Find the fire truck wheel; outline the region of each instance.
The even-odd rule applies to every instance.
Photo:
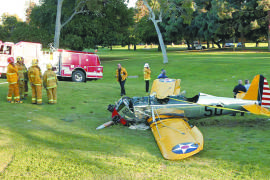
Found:
[[[82,71],[78,70],[76,70],[72,75],[72,81],[77,82],[85,82],[85,78],[86,78],[84,73]]]

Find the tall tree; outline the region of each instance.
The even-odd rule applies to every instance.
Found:
[[[266,20],[268,21],[268,49],[270,52],[270,0],[259,0],[257,1],[258,5],[257,9],[264,10],[262,11],[267,11],[267,16]]]
[[[72,20],[75,15],[83,13],[85,13],[88,11],[85,8],[86,2],[90,0],[79,0],[75,2],[75,7],[72,14],[62,23],[61,21],[62,13],[62,8],[64,0],[57,0],[57,11],[55,25],[54,45],[55,48],[57,48],[59,47],[59,43],[61,30],[64,26]]]
[[[167,12],[164,22],[165,20],[166,37],[175,42],[185,39],[189,48],[191,48],[190,46],[197,36],[198,32],[198,27],[197,29],[195,22],[194,24],[194,19],[196,15],[196,11],[197,7],[194,1],[190,0],[171,0],[170,3],[168,13]]]
[[[158,0],[150,1],[152,0],[143,0],[144,3],[147,8],[148,8],[149,12],[149,18],[153,23],[158,36],[159,42],[159,44],[161,48],[163,56],[163,64],[168,63],[168,59],[165,45],[164,44],[163,37],[161,33],[160,29],[158,25],[158,23],[162,22],[162,16],[167,7],[166,1]],[[156,19],[156,16],[158,16],[158,19]],[[148,5],[151,3],[152,6]]]
[[[11,37],[13,32],[16,27],[17,23],[18,25],[18,20],[15,16],[11,16],[8,15],[4,16],[3,17],[3,25],[4,29],[7,33],[8,42],[9,41],[11,41]]]
[[[81,50],[84,48],[97,48],[96,45],[106,46],[112,48],[113,45],[119,44],[124,45],[128,43],[129,35],[129,28],[134,22],[133,16],[134,16],[133,9],[128,9],[127,5],[124,2],[124,0],[108,0],[101,9],[97,12],[90,10],[89,9],[89,13],[77,15],[61,32],[61,41],[60,46],[62,46],[74,49]]]

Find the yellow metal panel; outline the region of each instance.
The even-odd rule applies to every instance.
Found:
[[[157,95],[155,96],[159,99],[163,99],[169,96],[175,95],[179,95],[180,91],[180,84],[181,80],[179,79],[158,79],[154,80],[151,90],[151,93],[149,94]]]
[[[164,158],[170,160],[177,160],[189,157],[197,153],[203,149],[203,136],[199,129],[195,126],[191,128],[188,123],[184,119],[178,118],[160,116],[158,122],[153,122],[150,126],[159,148]],[[149,124],[152,122],[152,118],[148,119]]]
[[[244,108],[250,112],[254,114],[261,115],[263,115],[270,116],[270,111],[267,109],[256,104],[252,104],[254,105],[244,105],[243,108]]]
[[[256,75],[252,81],[251,85],[250,86],[248,91],[242,99],[251,100],[257,100],[258,98],[258,91],[259,87],[260,75]]]
[[[180,87],[181,89],[180,84],[181,80],[180,79],[176,79],[174,93],[174,95],[176,95],[180,94]]]

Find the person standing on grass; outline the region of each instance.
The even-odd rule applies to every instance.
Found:
[[[19,89],[20,99],[24,99],[25,98],[24,94],[25,96],[25,78],[24,80],[25,76],[24,73],[25,69],[22,63],[22,58],[20,57],[15,58],[17,59],[17,63],[15,65],[18,70],[19,81],[18,82]]]
[[[14,58],[12,57],[10,57],[7,59],[8,63],[6,75],[7,77],[7,81],[9,84],[7,99],[7,102],[10,103],[14,103],[15,100],[15,103],[22,103],[22,101],[20,101],[19,87],[18,84],[19,79],[18,74],[18,70],[14,63]],[[14,96],[14,101],[12,101],[12,96]]]
[[[126,77],[127,79],[128,74],[125,68],[120,65],[122,64],[118,64],[117,66],[116,75],[117,81],[119,82],[121,89],[121,96],[126,95],[125,89],[124,84],[125,86]]]
[[[57,100],[57,93],[56,95],[57,87],[57,79],[56,75],[54,71],[52,71],[52,66],[51,64],[47,64],[47,71],[44,72],[43,79],[43,83],[45,90],[46,88],[48,100],[48,104],[56,104]]]
[[[244,85],[246,89],[247,92],[250,86],[249,80],[247,78],[245,81],[245,85]]]
[[[145,85],[146,89],[146,93],[149,93],[149,82],[151,78],[151,71],[148,63],[145,63],[144,68],[144,77],[145,83],[146,87]]]
[[[158,79],[165,78],[169,78],[166,76],[166,72],[163,68],[161,71],[161,75],[160,73],[159,76],[157,77]]]
[[[22,66],[24,67],[24,84],[25,82],[24,91],[24,97],[25,99],[28,95],[28,70],[25,64],[24,63],[24,59],[25,58],[21,57]]]
[[[40,67],[38,65],[38,59],[33,59],[32,61],[32,65],[28,70],[28,75],[32,90],[32,104],[36,104],[40,105],[44,104],[42,102],[42,76]]]
[[[242,85],[242,80],[238,80],[238,85],[234,87],[233,91],[234,95],[234,98],[236,98],[236,95],[241,92],[246,92],[247,91],[245,87],[245,86]],[[231,115],[235,116],[237,114],[235,112]],[[241,116],[244,116],[244,114],[245,113],[241,112]]]
[[[234,98],[236,98],[236,95],[241,92],[246,92],[247,91],[245,87],[245,86],[242,85],[242,80],[238,80],[238,85],[234,87],[233,91],[234,95]]]

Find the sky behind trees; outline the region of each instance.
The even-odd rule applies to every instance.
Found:
[[[16,14],[24,21],[26,20],[25,13],[27,1],[28,3],[30,0],[1,0],[0,12],[0,16],[1,16],[5,13],[7,13],[11,15],[15,15]],[[135,4],[137,0],[129,0],[128,8],[129,7],[135,7]],[[33,2],[37,3],[40,1],[38,0],[31,0],[32,3]],[[5,2],[2,2],[3,1]]]

